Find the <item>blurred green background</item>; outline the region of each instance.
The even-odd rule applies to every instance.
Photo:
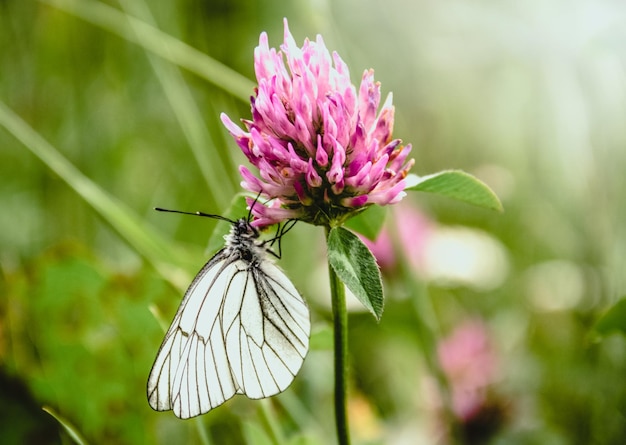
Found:
[[[155,206],[223,214],[240,188],[237,167],[244,159],[218,120],[222,110],[234,119],[250,117],[248,98],[254,86],[252,56],[261,31],[267,31],[274,48],[282,42],[282,17],[287,17],[297,43],[321,33],[329,49],[339,51],[356,83],[364,69],[374,68],[384,95],[392,90],[396,109],[395,136],[413,144],[414,172],[422,176],[447,168],[462,168],[488,183],[501,198],[506,212],[499,214],[435,196],[414,193],[387,217],[388,231],[410,227],[415,241],[405,254],[419,259],[384,271],[387,300],[381,323],[356,308],[350,318],[351,384],[350,413],[354,443],[424,444],[447,443],[445,391],[482,395],[472,415],[456,416],[457,441],[468,443],[527,444],[623,444],[626,440],[626,345],[621,334],[598,335],[592,328],[601,314],[626,293],[626,206],[622,205],[626,187],[626,6],[614,1],[467,2],[459,0],[377,1],[178,0],[170,2],[63,0],[0,2],[0,434],[2,443],[71,443],[70,435],[41,407],[45,406],[76,428],[88,443],[332,443],[332,354],[328,346],[329,306],[324,277],[323,230],[300,224],[284,238],[282,266],[310,303],[315,343],[293,385],[283,395],[261,402],[238,397],[206,415],[186,422],[150,409],[145,396],[146,379],[168,323],[188,282],[212,252],[206,250],[214,221],[153,212]],[[467,390],[453,371],[436,372],[432,352],[469,321],[481,326],[491,366],[486,372],[470,346],[457,346],[469,355],[460,373],[476,372],[479,382]],[[413,228],[409,213],[425,224]]]

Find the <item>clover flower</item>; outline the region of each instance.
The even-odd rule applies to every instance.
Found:
[[[399,202],[404,196],[405,178],[414,161],[406,160],[412,145],[403,146],[400,139],[392,139],[394,112],[391,93],[378,113],[380,101],[380,83],[374,81],[373,69],[364,71],[359,90],[351,83],[348,68],[337,53],[330,54],[320,36],[314,41],[306,40],[301,48],[297,46],[285,20],[284,25],[284,41],[280,51],[269,47],[267,33],[262,33],[254,57],[258,86],[251,100],[252,120],[242,120],[247,131],[243,130],[222,113],[222,121],[252,165],[258,169],[258,176],[245,166],[239,166],[244,188],[267,199],[264,205],[253,205],[254,226],[266,226],[289,219],[297,219],[318,225],[336,225],[372,204],[385,205]]]
[[[495,351],[490,339],[486,326],[480,320],[469,320],[459,325],[449,337],[441,341],[438,346],[438,357],[443,371],[449,380],[452,394],[452,407],[455,414],[459,419],[466,421],[478,413],[488,402],[488,388],[498,381],[498,363]]]

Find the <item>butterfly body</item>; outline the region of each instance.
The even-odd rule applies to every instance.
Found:
[[[308,349],[310,326],[308,307],[287,276],[269,258],[266,242],[259,241],[259,232],[244,219],[232,222],[231,232],[225,237],[227,245],[212,257],[195,277],[185,295],[159,350],[148,380],[148,400],[152,408],[159,411],[172,410],[179,418],[188,418],[205,413],[237,394],[244,394],[253,399],[268,397],[282,391],[290,385],[301,366]]]

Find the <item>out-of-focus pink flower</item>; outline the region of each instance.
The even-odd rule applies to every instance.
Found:
[[[393,271],[397,262],[396,255],[394,249],[393,241],[390,235],[390,230],[385,226],[380,232],[375,240],[371,240],[359,233],[356,234],[370,250],[376,259],[378,265],[382,271]]]
[[[452,334],[438,345],[438,355],[441,367],[448,379],[452,395],[452,408],[456,416],[463,421],[467,421],[480,412],[487,402],[488,390],[497,378],[497,359],[486,328],[482,322],[474,320],[462,324],[454,330]]]
[[[393,272],[398,260],[405,257],[415,270],[419,271],[423,268],[423,264],[426,244],[433,231],[434,223],[426,216],[414,207],[403,203],[394,208],[391,214],[376,240],[372,241],[359,234],[359,236],[368,247],[377,260],[378,264],[383,272]],[[402,256],[398,259],[396,248],[402,249]],[[398,243],[395,248],[393,243]]]
[[[348,68],[337,53],[330,54],[320,36],[314,41],[306,40],[301,48],[296,45],[285,19],[282,52],[268,46],[268,36],[263,32],[254,56],[257,81],[256,96],[251,99],[252,120],[243,120],[245,132],[223,113],[222,121],[252,165],[258,169],[258,177],[245,166],[240,167],[244,188],[271,200],[265,205],[255,205],[252,210],[255,217],[254,225],[263,226],[294,218],[318,225],[327,225],[340,222],[367,206],[373,204],[385,205],[399,202],[404,195],[405,178],[414,161],[406,159],[412,146],[403,146],[400,139],[392,139],[394,111],[390,94],[379,112],[380,84],[374,81],[373,70],[365,70],[358,91],[350,80]]]

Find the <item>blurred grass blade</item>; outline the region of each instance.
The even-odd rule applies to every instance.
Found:
[[[621,333],[622,335],[626,335],[626,298],[625,296],[606,311],[601,318],[599,318],[594,327],[595,332],[601,336],[607,336],[612,333],[617,332]]]
[[[50,407],[45,406],[41,408],[49,414],[59,422],[63,427],[74,442],[79,445],[87,445],[87,442],[73,425],[66,419],[57,413]]]
[[[315,412],[311,411],[309,406],[292,391],[285,391],[273,399],[280,404],[281,408],[292,420],[300,432],[309,432],[321,439],[319,443],[332,443],[333,432],[324,427],[318,417],[324,418],[325,413]],[[332,350],[332,329],[331,332],[331,345],[330,350]]]
[[[163,315],[158,307],[154,304],[151,304],[147,307],[161,328],[164,334],[165,333],[166,333],[169,327],[169,321],[166,321]]]
[[[502,204],[496,194],[484,183],[475,177],[467,173],[460,170],[449,170],[422,177],[418,177],[410,174],[407,178],[409,185],[406,190],[420,191],[434,193],[445,196],[478,206],[499,211],[503,210]]]
[[[177,67],[170,65],[148,51],[146,51],[150,63],[166,95],[172,109],[177,118],[207,185],[210,203],[213,208],[222,209],[227,206],[229,199],[235,192],[234,182],[228,172],[235,172],[234,168],[222,164],[222,158],[218,156],[208,157],[209,150],[217,151],[216,147],[211,143],[211,139],[197,106]],[[121,3],[126,12],[130,12],[140,17],[151,26],[155,23],[145,2],[138,0],[122,0]],[[144,48],[149,47],[146,34],[141,32],[137,20],[132,20],[131,15],[126,15],[126,19],[135,33],[138,43]]]
[[[244,420],[242,423],[242,431],[246,445],[278,445],[277,442],[273,441],[265,432],[259,425],[249,420]]]
[[[127,15],[112,7],[100,2],[89,0],[41,0],[39,1],[57,8],[120,36],[143,47],[147,50],[203,78],[247,103],[255,86],[253,82],[244,76],[196,49],[148,24],[136,18]]]
[[[271,445],[280,445],[286,443],[283,435],[273,407],[268,399],[261,399],[258,404],[259,408],[259,414],[260,422],[263,426]],[[248,443],[259,443],[257,441]],[[264,443],[266,442],[259,442]]]
[[[224,236],[230,232],[232,224],[226,221],[219,220],[211,234],[208,242],[207,251],[208,255],[212,255],[220,249],[224,247]],[[239,193],[233,197],[229,205],[224,210],[221,216],[228,218],[235,221],[241,218],[246,218],[248,214],[246,199],[246,193]]]
[[[201,445],[211,445],[211,441],[206,430],[203,419],[200,417],[196,417],[194,420],[195,425],[198,433],[198,438]]]
[[[121,203],[108,194],[82,173],[49,143],[0,100],[0,124],[60,177],[79,195],[99,213],[136,251],[150,262],[162,276],[181,289],[185,289],[189,276],[180,269],[171,265],[179,266],[186,264],[183,256],[173,249],[156,233]]]

